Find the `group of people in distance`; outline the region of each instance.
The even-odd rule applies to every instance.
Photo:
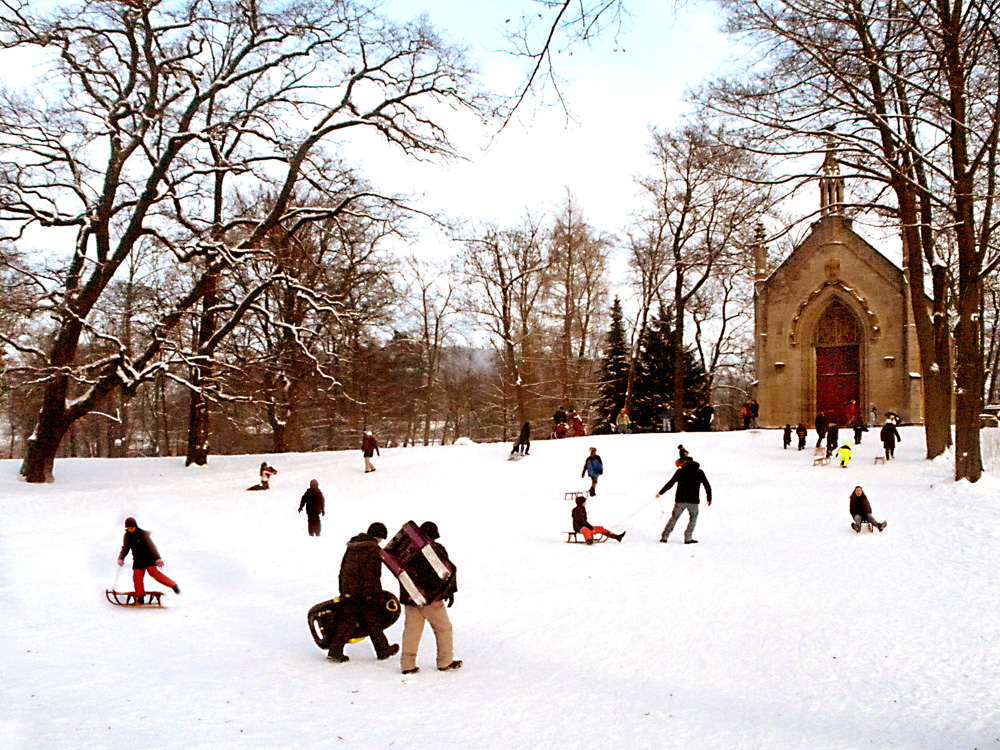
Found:
[[[586,429],[582,414],[570,406],[568,411],[561,404],[553,415],[553,426],[549,437],[559,439],[571,436],[576,437],[581,437],[585,435]]]

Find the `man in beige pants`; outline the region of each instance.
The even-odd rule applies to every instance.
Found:
[[[455,670],[462,666],[462,661],[453,659],[453,633],[446,607],[451,607],[454,601],[454,595],[457,590],[457,573],[452,577],[446,590],[433,600],[422,606],[416,605],[403,586],[400,586],[400,601],[404,606],[404,625],[401,654],[401,669],[403,674],[415,674],[420,670],[415,663],[425,621],[429,623],[435,636],[437,649],[437,668],[441,671]],[[439,537],[439,532],[435,523],[427,521],[420,525],[420,529],[433,540],[432,548],[443,561],[450,561],[444,547],[436,541]]]

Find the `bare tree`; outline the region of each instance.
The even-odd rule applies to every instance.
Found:
[[[321,146],[356,129],[369,130],[406,153],[446,157],[454,154],[444,129],[423,109],[434,101],[475,108],[479,103],[470,89],[470,70],[461,53],[444,45],[423,22],[398,28],[352,2],[304,3],[274,10],[240,0],[208,6],[191,0],[173,6],[129,0],[113,0],[44,17],[8,3],[0,13],[0,47],[37,49],[50,63],[46,84],[31,94],[4,91],[0,100],[0,228],[8,241],[52,234],[51,244],[75,231],[71,257],[51,270],[52,283],[38,292],[38,314],[54,317],[51,343],[31,346],[9,338],[7,343],[38,362],[33,381],[44,387],[43,404],[21,468],[29,482],[47,481],[59,445],[73,424],[116,390],[132,391],[164,370],[164,344],[179,324],[201,306],[197,345],[175,355],[192,366],[202,366],[273,280],[265,278],[232,306],[222,310],[213,303],[221,276],[266,251],[265,238],[280,225],[293,236],[310,224],[343,214],[359,196],[347,196],[326,181]],[[95,324],[93,314],[123,263],[143,242],[171,263],[188,268],[188,286],[132,348]],[[242,212],[224,193],[263,183],[274,185],[271,201]],[[300,184],[324,198],[320,205],[298,206],[291,202]],[[81,342],[90,339],[106,345],[97,356],[81,358]]]

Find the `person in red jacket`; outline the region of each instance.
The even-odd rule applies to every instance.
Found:
[[[158,570],[164,564],[157,549],[151,540],[149,532],[138,527],[136,520],[132,517],[127,517],[125,521],[125,531],[122,547],[117,561],[119,566],[124,566],[124,559],[131,550],[133,558],[133,581],[137,604],[143,604],[145,592],[144,585],[144,578],[146,571],[155,580],[171,588],[176,595],[180,593],[179,585]]]
[[[371,461],[371,457],[376,454],[380,455],[378,443],[376,439],[371,431],[366,431],[363,441],[362,449],[365,460],[365,473],[373,472],[376,470]]]

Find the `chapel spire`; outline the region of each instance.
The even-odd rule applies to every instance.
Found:
[[[821,170],[822,174],[820,178],[820,210],[821,216],[834,215],[844,215],[844,180],[840,173],[839,163],[836,156],[836,148],[832,135],[827,137],[826,148],[826,153]]]

